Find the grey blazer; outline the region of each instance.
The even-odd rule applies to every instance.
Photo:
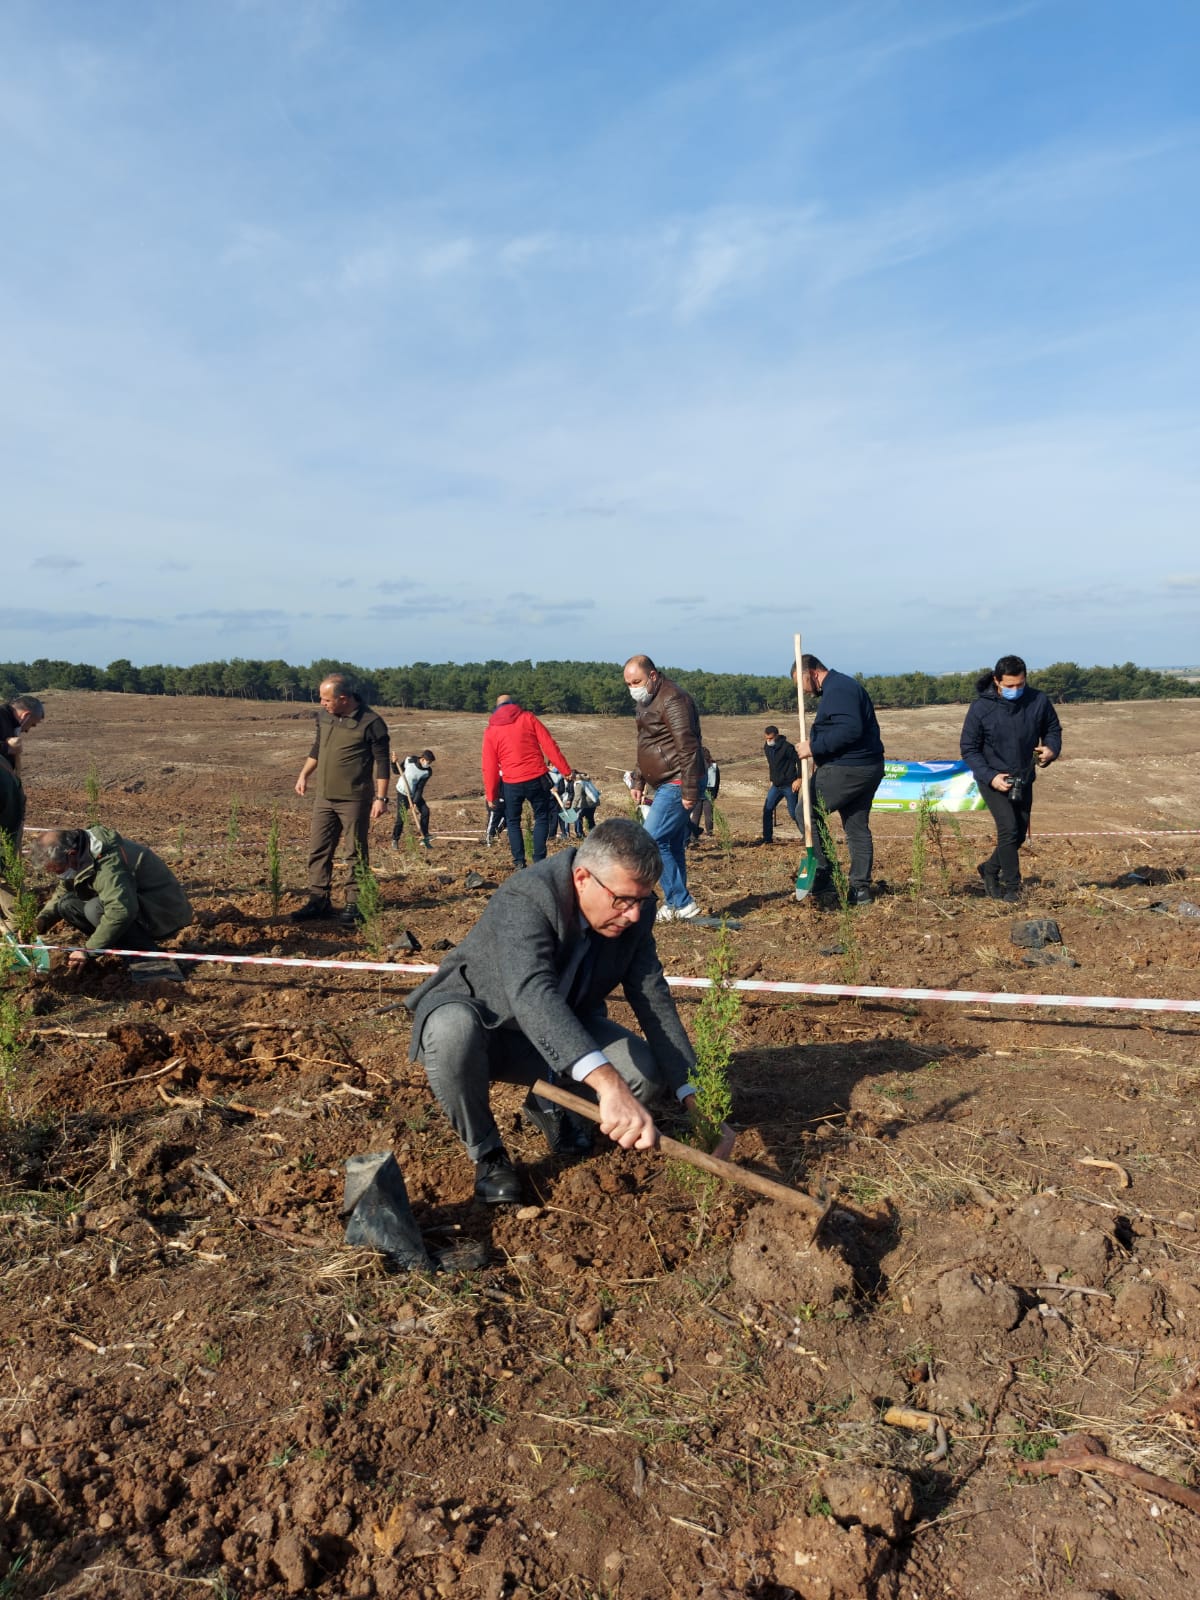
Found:
[[[568,849],[508,878],[492,896],[475,926],[443,962],[438,971],[405,1000],[413,1016],[411,1060],[418,1057],[423,1026],[430,1012],[446,1002],[472,1004],[486,1027],[514,1029],[523,1034],[553,1071],[566,1073],[578,1059],[600,1048],[588,1030],[588,1020],[605,1016],[605,998],[620,985],[671,1091],[676,1091],[689,1081],[695,1058],[667,985],[653,936],[654,908],[648,905],[636,923],[615,938],[592,937],[593,956],[590,970],[573,987],[570,1005],[559,987],[579,933],[580,921],[572,874],[576,850]]]

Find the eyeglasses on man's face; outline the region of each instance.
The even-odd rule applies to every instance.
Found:
[[[632,910],[654,902],[656,897],[653,892],[643,895],[616,894],[591,870],[587,869],[590,877],[608,894],[615,912],[623,912]]]

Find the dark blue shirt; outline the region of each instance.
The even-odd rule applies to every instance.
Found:
[[[846,674],[831,670],[826,675],[821,686],[818,710],[808,739],[817,765],[836,764],[852,766],[869,766],[883,760],[884,749],[873,704],[862,685]]]

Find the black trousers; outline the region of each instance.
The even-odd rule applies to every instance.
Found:
[[[873,841],[869,825],[871,803],[885,772],[883,761],[866,766],[827,764],[817,769],[814,780],[815,794],[829,815],[836,813],[841,819],[850,855],[849,884],[852,889],[869,887],[873,865]],[[828,873],[831,868],[814,814],[814,851],[820,872]]]
[[[1028,837],[1033,799],[1033,782],[1026,779],[1021,800],[1015,804],[1008,795],[987,786],[981,792],[996,827],[997,841],[992,855],[981,865],[986,872],[998,872],[1002,890],[1018,889],[1021,884],[1019,849]]]
[[[406,815],[410,815],[408,800],[401,789],[397,794],[392,839],[393,845],[402,837]],[[423,797],[418,796],[414,801],[421,837],[428,840],[429,830],[430,810]]]

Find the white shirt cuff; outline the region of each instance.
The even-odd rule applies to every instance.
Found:
[[[607,1063],[607,1058],[601,1050],[595,1050],[587,1054],[574,1063],[570,1070],[573,1081],[582,1082],[599,1066]]]

